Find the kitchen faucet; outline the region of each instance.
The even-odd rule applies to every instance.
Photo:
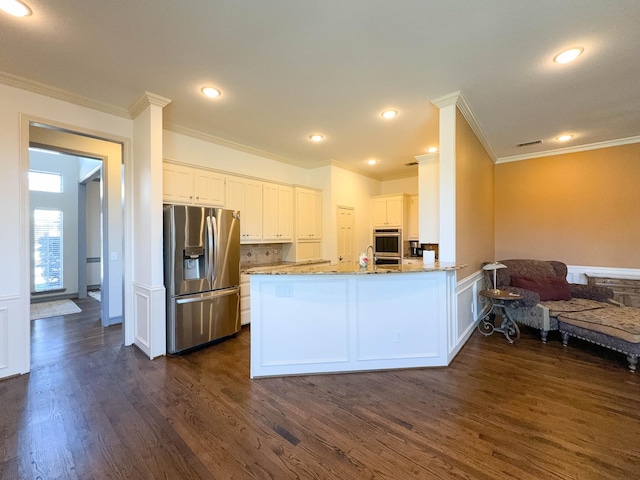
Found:
[[[368,258],[369,249],[371,249],[371,254],[372,254],[371,258],[373,262],[373,270],[376,270],[376,257],[374,252],[374,248],[372,245],[368,245],[365,252]]]

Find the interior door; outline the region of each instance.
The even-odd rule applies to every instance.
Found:
[[[354,241],[353,237],[354,219],[354,209],[349,207],[338,207],[337,212],[337,225],[338,233],[337,240],[338,259],[339,263],[350,265],[354,265]]]

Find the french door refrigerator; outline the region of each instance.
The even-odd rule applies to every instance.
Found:
[[[167,303],[167,349],[170,354],[177,353],[232,335],[240,330],[239,292],[240,236],[240,223],[239,212],[217,208],[176,205],[164,205],[164,266]]]

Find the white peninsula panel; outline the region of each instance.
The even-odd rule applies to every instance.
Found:
[[[448,328],[454,316],[449,299],[455,286],[456,268],[426,270],[410,267],[394,271],[388,270],[348,272],[334,266],[327,265],[300,270],[289,269],[270,274],[251,274],[251,378],[259,377],[300,374],[342,372],[447,365],[449,361],[447,345]]]

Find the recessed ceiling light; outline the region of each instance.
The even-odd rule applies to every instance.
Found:
[[[323,140],[324,139],[323,135],[318,134],[314,134],[309,136],[309,139],[315,142],[319,142]]]
[[[582,47],[576,47],[571,49],[564,51],[554,57],[554,61],[561,64],[568,63],[576,59],[584,50]]]
[[[0,9],[14,16],[23,17],[31,15],[32,13],[31,9],[25,4],[18,0],[0,0]]]
[[[369,159],[368,161],[367,159],[367,164],[369,165],[373,165],[377,164],[377,160],[373,159]]]
[[[434,153],[438,151],[438,148],[436,147],[429,147],[427,151],[429,153]]]
[[[560,135],[562,136],[557,137],[557,140],[562,142],[570,140],[573,136],[574,135],[566,134],[564,135]]]
[[[389,119],[392,118],[393,118],[399,113],[395,110],[384,110],[381,115],[385,118]]]
[[[201,89],[201,90],[204,95],[210,98],[215,98],[221,95],[221,94],[220,90],[210,86],[206,86]]]

